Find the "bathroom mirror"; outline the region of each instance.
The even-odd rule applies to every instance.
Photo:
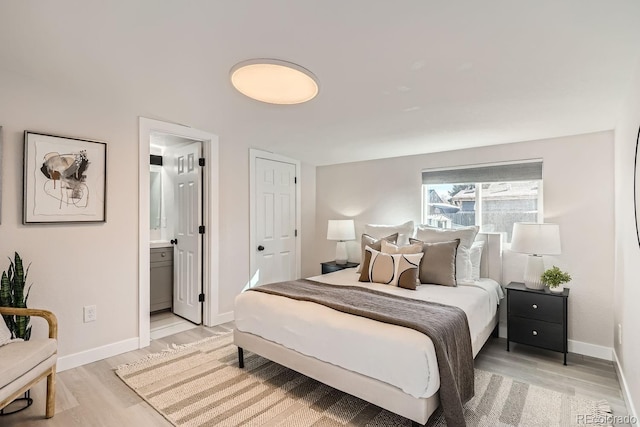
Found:
[[[162,194],[161,171],[151,169],[150,174],[150,229],[156,229],[160,228],[161,220],[161,206]]]

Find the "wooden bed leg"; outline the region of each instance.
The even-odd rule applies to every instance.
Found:
[[[244,367],[244,359],[243,348],[239,347],[238,347],[238,365],[240,369],[243,369]]]

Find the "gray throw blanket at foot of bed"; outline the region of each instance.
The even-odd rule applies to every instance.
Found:
[[[432,302],[427,302],[389,294],[364,287],[333,285],[303,279],[264,285],[250,289],[252,290],[299,300],[317,303],[339,311],[413,329],[425,334],[433,341],[436,353],[440,378],[440,399],[447,425],[451,427],[466,426],[462,405],[474,395],[474,372],[472,346],[466,314],[460,308]]]

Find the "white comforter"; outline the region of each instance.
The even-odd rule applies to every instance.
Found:
[[[300,301],[259,292],[243,292],[235,300],[235,324],[238,330],[254,334],[304,354],[390,384],[417,398],[432,396],[440,387],[435,351],[432,342],[426,335],[414,330],[340,312],[315,303]],[[421,285],[414,291],[380,284],[359,282],[355,269],[345,269],[340,271],[310,278],[324,283],[369,287],[382,291],[412,298],[458,306],[467,314],[475,356],[484,343],[478,339],[481,333],[492,320],[503,291],[498,283],[490,279],[480,279],[473,284],[451,287],[432,285]]]

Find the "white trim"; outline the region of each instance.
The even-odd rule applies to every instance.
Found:
[[[61,357],[58,359],[56,368],[57,372],[60,372],[87,364],[124,353],[139,349],[139,338],[132,338],[128,339],[87,350]]]
[[[249,164],[250,174],[250,180],[249,184],[250,196],[250,228],[249,232],[250,238],[250,273],[249,277],[254,277],[257,267],[257,260],[255,248],[257,247],[255,232],[255,226],[256,222],[255,213],[255,162],[256,158],[260,158],[292,164],[295,166],[295,175],[297,179],[296,192],[296,228],[298,232],[296,240],[296,278],[301,277],[301,244],[302,238],[301,215],[301,163],[297,160],[273,153],[256,149],[249,149],[250,165]]]
[[[609,361],[614,361],[613,355],[614,353],[612,348],[573,340],[568,340],[568,352],[592,357]],[[507,339],[507,324],[501,324],[499,328],[499,337]]]
[[[619,380],[621,387],[624,400],[626,405],[629,412],[629,416],[636,420],[636,422],[631,424],[632,426],[637,427],[640,425],[638,422],[638,414],[636,411],[634,403],[631,397],[631,394],[629,388],[628,383],[620,365],[620,362],[614,347],[613,352],[614,364]]]
[[[612,348],[584,342],[568,339],[568,350],[570,353],[574,353],[588,356],[609,361],[613,361],[613,350]]]
[[[505,322],[501,322],[500,324],[499,322],[498,335],[501,338],[505,338],[506,340],[507,334],[507,326]]]
[[[221,324],[214,320],[219,314],[220,308],[218,304],[219,300],[219,227],[219,145],[217,136],[209,134],[211,139],[203,144],[203,154],[206,160],[204,185],[203,218],[207,218],[206,230],[203,249],[208,258],[205,262],[205,285],[210,284],[205,291],[204,315],[203,323],[206,327]]]
[[[155,328],[150,333],[151,340],[154,340],[162,338],[178,333],[187,331],[198,327],[199,326],[186,320],[181,321],[181,322],[169,325],[159,327]]]
[[[234,310],[229,312],[219,314],[213,319],[212,319],[215,325],[219,325],[225,323],[230,322],[234,320]]]
[[[203,153],[207,161],[204,171],[204,178],[203,183],[205,196],[203,201],[204,211],[203,221],[206,228],[206,236],[203,250],[206,255],[204,268],[205,272],[205,302],[203,306],[203,325],[212,326],[216,324],[211,321],[218,316],[219,286],[219,196],[219,170],[218,137],[213,134],[181,125],[140,117],[139,122],[139,218],[138,264],[139,306],[139,349],[148,346],[150,342],[150,290],[149,286],[150,274],[148,267],[150,262],[149,247],[150,234],[149,225],[149,172],[150,138],[153,132],[157,132],[203,142]]]

